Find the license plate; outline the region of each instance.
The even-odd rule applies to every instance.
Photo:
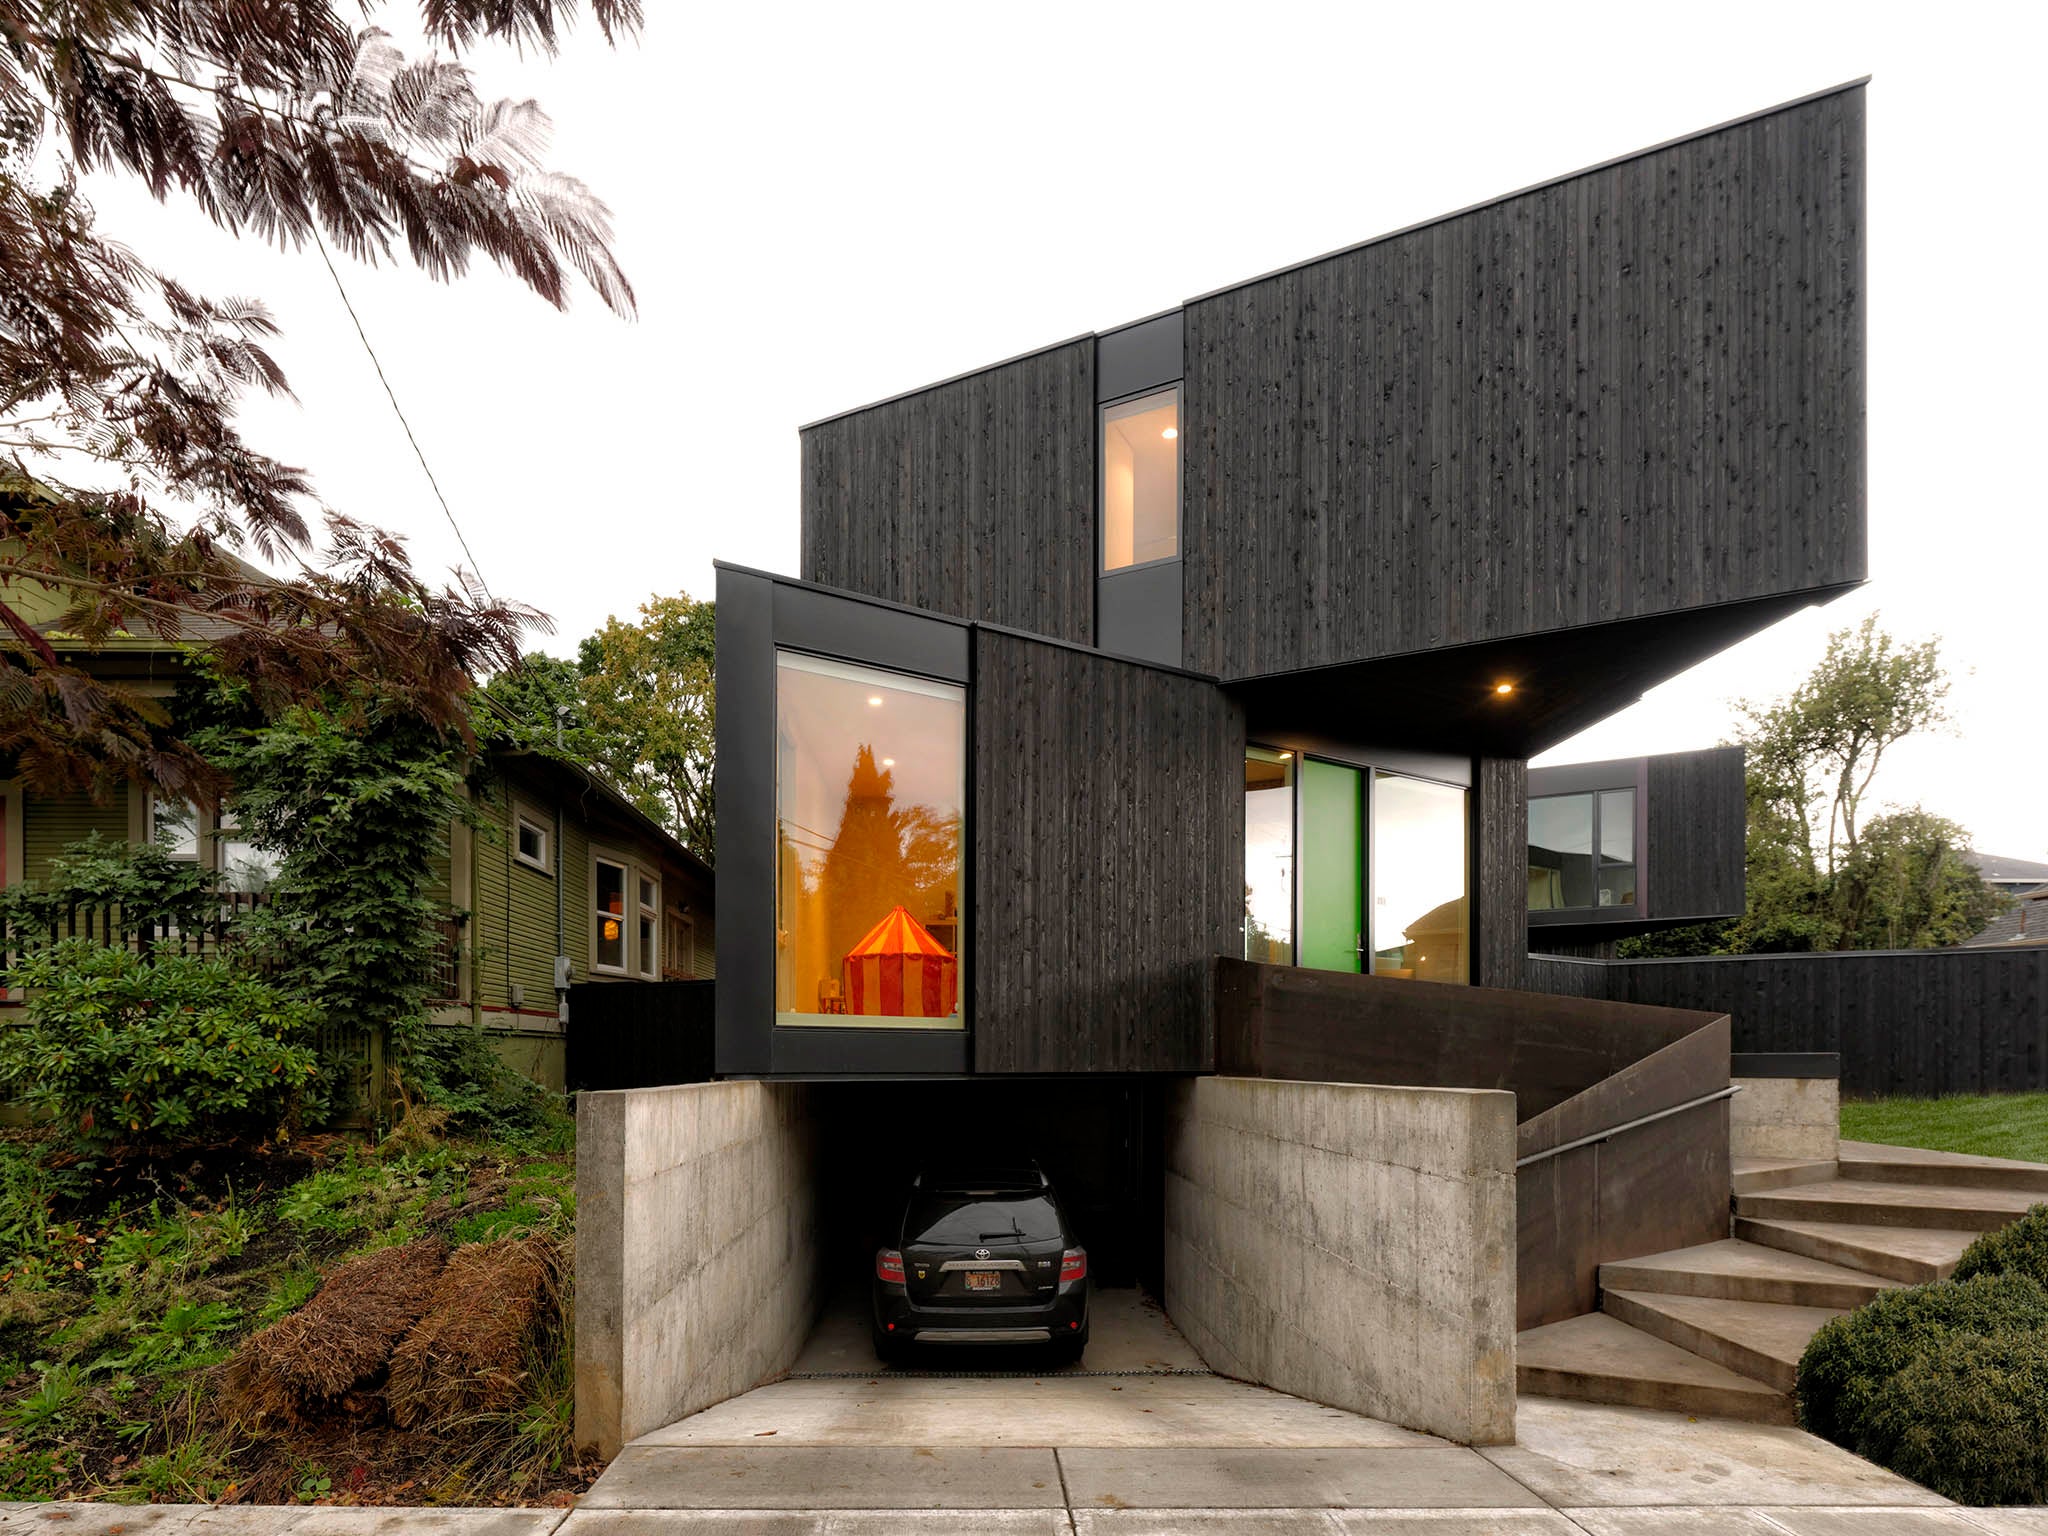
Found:
[[[966,1287],[969,1291],[994,1291],[1000,1288],[1000,1274],[996,1271],[971,1271],[964,1271]]]

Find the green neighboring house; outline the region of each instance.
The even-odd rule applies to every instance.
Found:
[[[428,895],[446,904],[434,1021],[480,1028],[507,1061],[553,1089],[564,1085],[566,1035],[556,990],[556,956],[566,956],[568,981],[629,983],[712,977],[714,949],[712,870],[613,787],[577,764],[522,750],[487,750],[478,778],[480,828],[454,823],[434,862],[438,880]],[[216,868],[238,901],[261,902],[275,870],[275,858],[241,837],[229,805],[215,812],[126,785],[101,804],[81,796],[42,797],[0,778],[0,875],[7,884],[43,877],[63,848],[95,831],[132,842],[154,841],[172,855]],[[90,670],[149,695],[170,696],[186,664],[180,647],[155,636],[115,638],[91,653],[68,652]],[[9,601],[33,622],[57,607],[53,595],[14,588]],[[68,638],[46,623],[37,626],[62,655]]]

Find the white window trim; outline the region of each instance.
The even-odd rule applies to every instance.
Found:
[[[588,903],[591,925],[589,934],[590,966],[594,974],[629,977],[635,974],[632,968],[634,933],[626,922],[631,913],[623,898],[633,892],[634,864],[628,856],[593,847],[590,854],[590,877]],[[621,871],[622,911],[616,915],[621,923],[621,957],[624,964],[612,965],[600,962],[598,958],[601,924],[609,914],[598,908],[598,870],[600,865],[608,865]]]
[[[551,858],[552,832],[547,822],[529,807],[515,802],[514,815],[513,858],[518,864],[550,876],[554,873]],[[541,853],[538,859],[527,856],[519,847],[519,834],[522,828],[529,828],[540,836]]]
[[[663,916],[661,876],[658,872],[636,867],[634,874],[637,918],[633,934],[634,947],[650,951],[629,956],[635,962],[635,974],[646,980],[659,980]],[[653,900],[651,905],[640,899],[643,882],[653,887]],[[639,938],[643,922],[650,937],[649,945],[640,947]]]

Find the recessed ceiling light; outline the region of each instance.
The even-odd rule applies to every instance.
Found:
[[[885,757],[881,760],[884,767],[894,767],[896,760],[892,757]]]
[[[1178,438],[1178,431],[1177,427],[1167,427],[1162,432],[1162,437],[1167,440],[1173,440]]]
[[[1493,690],[1496,695],[1503,696],[1511,695],[1515,690],[1515,686],[1512,682],[1502,681],[1496,683]]]
[[[884,701],[883,696],[875,695],[868,698],[867,702],[872,707],[878,707],[882,705]]]

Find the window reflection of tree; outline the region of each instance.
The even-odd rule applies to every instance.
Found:
[[[902,905],[951,953],[958,942],[958,889],[961,816],[929,805],[897,806],[892,771],[878,763],[873,747],[864,743],[855,752],[836,833],[831,834],[785,819],[780,823],[785,885],[803,914],[789,924],[802,953],[797,958],[797,995],[805,998],[817,982],[801,978],[839,979],[843,959],[894,906]]]

